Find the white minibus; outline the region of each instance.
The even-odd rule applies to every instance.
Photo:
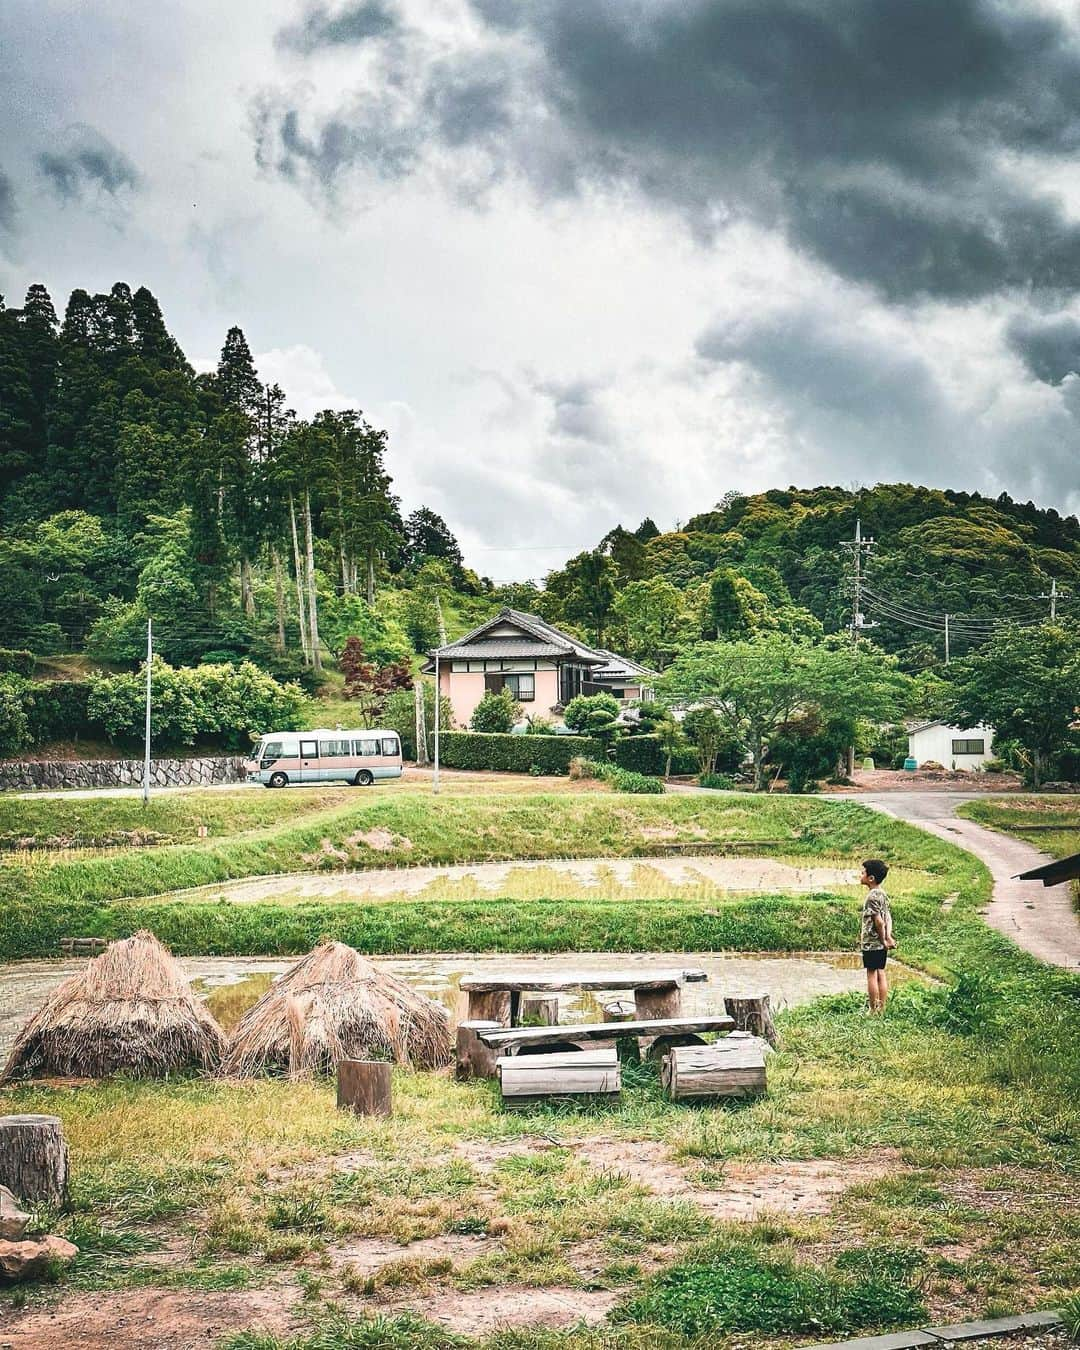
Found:
[[[400,739],[395,731],[380,729],[316,729],[302,732],[292,731],[269,733],[262,736],[245,768],[249,778],[272,788],[332,781],[345,781],[355,785],[371,785],[376,779],[401,778],[403,767]]]

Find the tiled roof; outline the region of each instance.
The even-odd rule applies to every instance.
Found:
[[[568,646],[530,639],[500,638],[489,638],[470,642],[462,640],[439,649],[440,659],[482,659],[552,657],[570,655]]]
[[[454,643],[438,649],[440,659],[450,658],[459,659],[489,655],[480,651],[481,646],[506,642],[528,645],[528,650],[509,652],[503,647],[489,656],[559,656],[572,657],[584,664],[602,665],[606,656],[537,617],[505,607],[497,616],[486,621]],[[532,638],[487,638],[483,635],[497,623],[512,623]]]

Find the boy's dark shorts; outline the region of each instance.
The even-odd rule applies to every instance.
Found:
[[[862,950],[862,957],[863,965],[866,970],[881,970],[885,968],[888,956],[887,948]]]

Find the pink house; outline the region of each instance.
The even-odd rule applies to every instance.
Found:
[[[439,658],[440,693],[450,701],[456,726],[467,726],[477,704],[487,690],[497,692],[506,687],[527,714],[548,717],[559,714],[573,696],[606,690],[623,702],[652,696],[652,691],[643,682],[653,671],[607,650],[592,648],[535,616],[506,608],[460,639],[432,652],[427,672],[434,673],[434,656]]]

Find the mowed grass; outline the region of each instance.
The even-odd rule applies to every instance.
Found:
[[[1039,796],[1013,797],[1006,800],[971,801],[961,805],[958,814],[991,828],[1022,838],[1037,848],[1056,857],[1064,857],[1080,851],[1080,798],[1043,795]]]
[[[63,859],[33,868],[12,863],[0,872],[0,958],[53,955],[66,935],[117,937],[148,926],[182,954],[300,953],[326,933],[368,952],[523,950],[833,950],[854,945],[856,894],[744,895],[730,899],[673,897],[667,889],[632,902],[595,896],[416,898],[390,904],[231,902],[207,893],[173,902],[164,897],[175,890],[265,874],[514,859],[648,857],[674,844],[737,846],[797,860],[821,860],[852,868],[864,856],[883,856],[900,864],[916,879],[897,896],[899,908],[913,907],[908,932],[923,928],[949,893],[962,911],[984,879],[979,864],[962,853],[947,859],[940,844],[919,831],[852,803],[786,798],[679,796],[643,799],[623,796],[559,794],[438,796],[415,791],[358,791],[299,818],[229,836],[103,857]]]

